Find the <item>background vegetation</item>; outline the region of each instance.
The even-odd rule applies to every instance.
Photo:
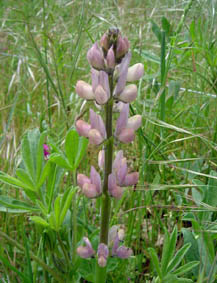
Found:
[[[21,153],[21,140],[29,129],[39,128],[41,132],[46,131],[47,142],[54,152],[58,148],[62,149],[67,131],[74,127],[75,118],[80,112],[82,101],[75,93],[74,87],[79,78],[90,82],[88,62],[85,55],[91,44],[99,39],[106,30],[112,26],[117,26],[129,38],[132,54],[131,64],[141,62],[145,65],[145,75],[138,85],[139,90],[138,99],[132,104],[131,113],[143,114],[142,128],[137,132],[137,140],[132,147],[126,149],[130,168],[140,171],[140,182],[132,191],[126,190],[123,200],[113,203],[111,225],[119,224],[126,230],[125,242],[134,249],[134,257],[126,261],[111,263],[108,282],[157,282],[157,276],[165,282],[171,282],[161,273],[172,269],[165,258],[172,259],[174,253],[182,248],[185,244],[189,244],[175,267],[183,266],[191,262],[200,262],[193,268],[186,269],[185,277],[197,282],[215,282],[217,225],[217,192],[217,40],[217,1],[213,0],[177,1],[151,1],[147,0],[119,1],[104,0],[82,1],[59,0],[21,1],[9,0],[0,2],[0,170],[13,176],[23,157]],[[55,240],[51,249],[41,239],[42,227],[30,220],[30,216],[35,215],[12,205],[9,209],[5,196],[22,201],[25,197],[19,189],[0,183],[0,208],[1,228],[0,271],[1,282],[55,282],[52,272],[46,270],[32,258],[31,253],[35,254],[55,270],[51,254],[55,253],[62,257]],[[78,195],[77,202],[79,228],[78,241],[85,235],[94,238],[98,234],[99,212],[97,204]],[[97,164],[97,150],[89,145],[88,150],[78,171],[85,173],[89,172],[89,162]],[[80,262],[80,282],[91,282],[91,262]],[[70,181],[65,175],[60,187],[60,192],[64,192]],[[66,243],[68,235],[64,227],[60,234],[62,241]],[[18,248],[17,243],[24,246],[23,250]],[[179,271],[172,276],[183,274]],[[162,265],[158,265],[158,258]]]

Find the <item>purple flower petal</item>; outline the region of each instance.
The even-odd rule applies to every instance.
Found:
[[[131,54],[129,51],[122,60],[120,65],[119,68],[119,76],[117,84],[115,90],[115,95],[117,95],[118,96],[123,90],[126,84],[128,69],[129,64],[131,59]]]

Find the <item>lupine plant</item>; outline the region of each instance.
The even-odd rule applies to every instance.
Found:
[[[133,253],[132,249],[122,245],[120,247],[120,235],[117,230],[115,233],[111,252],[108,245],[109,225],[111,210],[111,203],[112,199],[121,199],[123,192],[123,187],[128,187],[134,185],[138,182],[139,175],[138,172],[128,172],[127,161],[122,150],[117,151],[113,162],[113,157],[116,145],[118,148],[120,143],[128,144],[134,141],[135,135],[135,131],[141,126],[141,115],[136,115],[129,118],[129,104],[137,98],[137,86],[134,84],[128,84],[140,79],[143,76],[144,70],[143,64],[139,63],[129,67],[131,56],[128,39],[122,36],[118,29],[111,29],[103,35],[100,41],[100,46],[96,41],[87,53],[87,58],[91,68],[92,85],[80,80],[76,83],[76,93],[83,99],[93,101],[100,114],[97,114],[93,109],[89,109],[89,123],[79,118],[76,122],[76,128],[79,135],[88,138],[90,143],[101,148],[99,152],[98,160],[99,168],[103,171],[102,178],[93,165],[91,166],[90,177],[80,173],[77,176],[77,182],[83,194],[89,199],[101,197],[101,222],[99,243],[97,253],[93,249],[91,243],[87,237],[82,238],[86,246],[79,246],[76,251],[81,258],[97,257],[96,276],[95,282],[106,283],[106,267],[107,259],[109,255],[121,258],[129,258]],[[115,121],[116,111],[118,117]]]

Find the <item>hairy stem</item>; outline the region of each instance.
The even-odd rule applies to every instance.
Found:
[[[112,120],[113,100],[112,96],[113,90],[113,73],[109,75],[109,81],[111,97],[105,106],[105,114],[106,116],[105,121],[107,137],[107,141],[105,149],[105,164],[104,175],[103,192],[102,199],[101,216],[100,239],[100,243],[108,244],[109,219],[110,217],[111,200],[109,195],[108,192],[108,177],[110,173],[111,175],[112,169],[113,144],[112,127]],[[106,267],[102,268],[98,266],[98,264],[95,265],[97,265],[96,269],[96,283],[100,282],[101,283],[102,283],[106,282]]]

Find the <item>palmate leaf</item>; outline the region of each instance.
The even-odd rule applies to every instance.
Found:
[[[81,138],[75,130],[70,130],[67,134],[65,144],[65,150],[68,161],[68,162],[73,169],[74,170],[76,170],[80,163],[82,158],[83,158],[87,147],[88,141],[86,138],[82,137]]]
[[[35,212],[40,210],[27,203],[10,197],[8,196],[2,196],[4,195],[0,196],[0,211],[10,212],[15,213],[13,212],[20,213],[31,212]]]

